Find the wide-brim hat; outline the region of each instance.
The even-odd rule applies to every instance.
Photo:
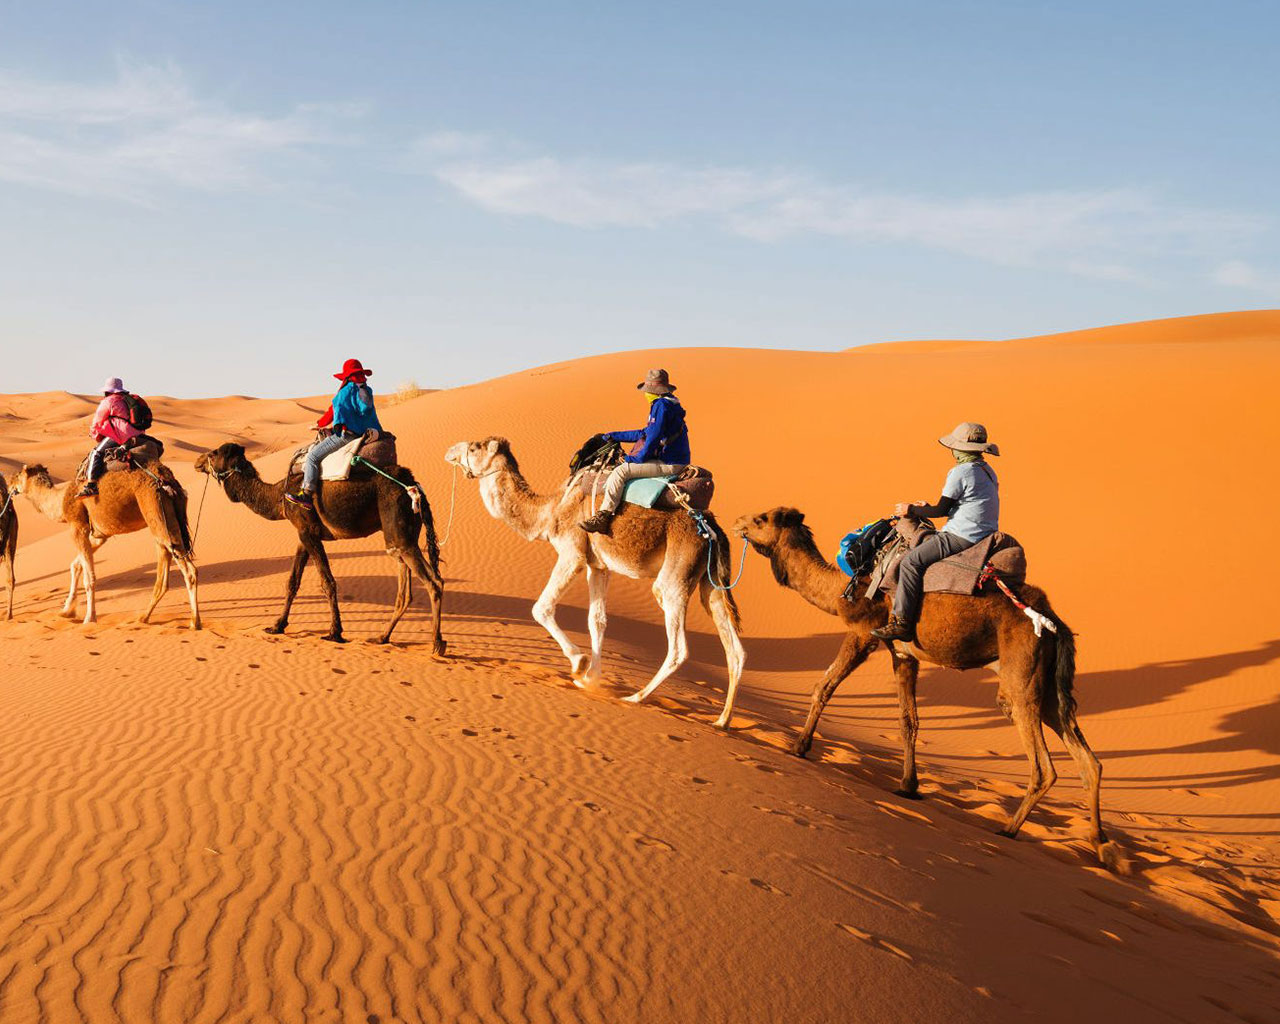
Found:
[[[951,433],[939,439],[939,443],[950,449],[967,452],[979,452],[996,456],[1000,454],[998,446],[988,440],[987,430],[981,423],[965,422],[957,425]]]
[[[345,362],[341,373],[333,374],[336,379],[344,381],[353,376],[357,376],[368,377],[372,375],[372,370],[366,370],[362,365],[360,361],[356,359],[348,359]]]
[[[637,390],[641,390],[649,394],[660,395],[668,395],[673,393],[677,388],[670,383],[668,372],[664,369],[658,368],[647,371],[645,380],[637,384]]]
[[[101,390],[104,395],[123,393],[125,389],[121,378],[113,377],[105,380]]]

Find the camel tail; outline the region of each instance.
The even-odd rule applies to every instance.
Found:
[[[420,515],[424,529],[423,542],[422,546],[427,563],[434,571],[439,572],[440,549],[435,527],[433,513],[429,503],[423,493],[421,500]],[[407,486],[417,486],[421,492],[421,486],[411,472],[405,467],[400,467],[400,471],[397,475],[399,480]]]
[[[193,546],[188,519],[188,495],[171,471],[165,467],[160,474],[165,483],[172,489],[173,493],[169,502],[162,501],[170,543],[176,552],[188,559],[193,558]]]
[[[742,626],[740,611],[731,590],[725,589],[733,580],[733,569],[729,539],[713,515],[707,512],[706,517],[714,532],[715,539],[711,563],[715,584],[704,574],[700,584],[700,598],[706,611],[711,612],[711,599],[716,592],[722,595],[734,629],[740,633]]]
[[[1058,628],[1051,641],[1056,649],[1053,672],[1055,689],[1057,693],[1059,721],[1065,730],[1074,721],[1077,705],[1073,690],[1074,679],[1076,668],[1076,648],[1075,637],[1069,627],[1055,615],[1054,620]]]

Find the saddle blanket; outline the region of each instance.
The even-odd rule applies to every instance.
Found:
[[[148,466],[162,457],[164,446],[160,440],[149,435],[143,434],[130,440],[128,444],[107,450],[104,460],[105,469],[107,473],[131,470],[136,465]],[[87,479],[89,456],[85,456],[77,470],[76,478],[79,482]]]
[[[997,531],[961,552],[932,564],[925,570],[924,593],[946,593],[971,595],[977,592],[979,575],[988,562],[1007,581],[1020,582],[1026,579],[1027,566],[1025,550],[1012,535]],[[895,524],[896,539],[883,548],[865,595],[873,599],[877,592],[892,592],[897,588],[899,564],[907,552],[935,531],[929,523],[904,517]]]
[[[353,473],[368,476],[368,471],[352,462],[356,455],[381,469],[387,470],[397,465],[396,437],[388,432],[371,429],[355,437],[347,444],[326,456],[321,462],[321,481],[337,481],[350,479]],[[309,450],[308,446],[296,452],[291,462],[289,474],[301,474],[303,461]]]
[[[682,507],[672,494],[669,485],[679,491],[689,502],[692,508],[704,511],[708,510],[714,491],[714,480],[710,472],[702,467],[690,466],[678,477],[668,477],[642,478],[629,481],[624,491],[624,499],[629,503],[644,507],[665,510],[675,510]],[[591,471],[582,471],[576,478],[577,487],[588,497],[594,496],[598,501],[602,496],[608,473],[598,473]]]

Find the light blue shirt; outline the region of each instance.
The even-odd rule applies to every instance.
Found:
[[[998,529],[999,507],[998,481],[994,472],[985,462],[959,463],[948,473],[942,492],[942,497],[953,499],[958,503],[942,530],[975,544]]]

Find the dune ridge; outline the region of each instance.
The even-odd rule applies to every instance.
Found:
[[[0,628],[0,1020],[8,1021],[478,1021],[768,1019],[1074,1020],[1085,1014],[1141,1020],[1275,1020],[1280,925],[1275,824],[1279,644],[1269,609],[1275,557],[1234,540],[1234,496],[1269,507],[1280,487],[1268,470],[1280,425],[1264,414],[1280,363],[1280,312],[1259,310],[1017,341],[873,346],[841,353],[669,349],[595,357],[411,398],[382,416],[426,490],[442,534],[455,492],[450,542],[444,550],[448,660],[431,660],[425,600],[419,595],[390,648],[321,643],[328,616],[314,575],[306,577],[288,636],[260,634],[278,609],[294,544],[290,527],[257,519],[192,471],[194,454],[231,438],[245,444],[267,478],[277,477],[325,400],[157,400],[157,430],[202,522],[196,546],[206,631],[190,633],[176,589],[148,627],[136,625],[154,565],[147,537],[114,538],[99,554],[100,624],[87,628],[58,619],[71,545],[23,501],[17,620]],[[886,657],[874,654],[832,700],[809,762],[783,752],[839,639],[836,623],[777,586],[753,552],[740,589],[748,662],[732,734],[711,731],[725,683],[721,649],[701,608],[690,613],[692,661],[643,708],[619,704],[661,660],[661,621],[645,584],[614,583],[602,690],[571,690],[563,657],[528,614],[552,559],[487,516],[470,481],[454,480],[441,455],[453,441],[505,434],[536,488],[554,489],[578,441],[641,417],[632,386],[649,365],[667,365],[689,410],[695,459],[715,469],[720,520],[784,503],[800,506],[829,555],[840,535],[900,499],[933,498],[947,464],[934,440],[960,419],[983,418],[998,442],[1006,525],[1028,545],[1032,575],[1080,636],[1080,721],[1104,764],[1104,820],[1134,861],[1132,877],[1112,877],[1090,861],[1071,764],[1054,748],[1061,780],[1015,843],[992,833],[1025,781],[1025,762],[987,674],[921,671],[921,802],[896,799],[897,711]],[[92,401],[54,395],[0,397],[0,469],[44,460],[65,476],[79,462]],[[379,630],[395,590],[389,562],[376,539],[330,546],[349,636],[364,639]],[[569,592],[561,621],[585,634],[585,585]],[[1214,537],[1203,566],[1187,566],[1186,537]]]

